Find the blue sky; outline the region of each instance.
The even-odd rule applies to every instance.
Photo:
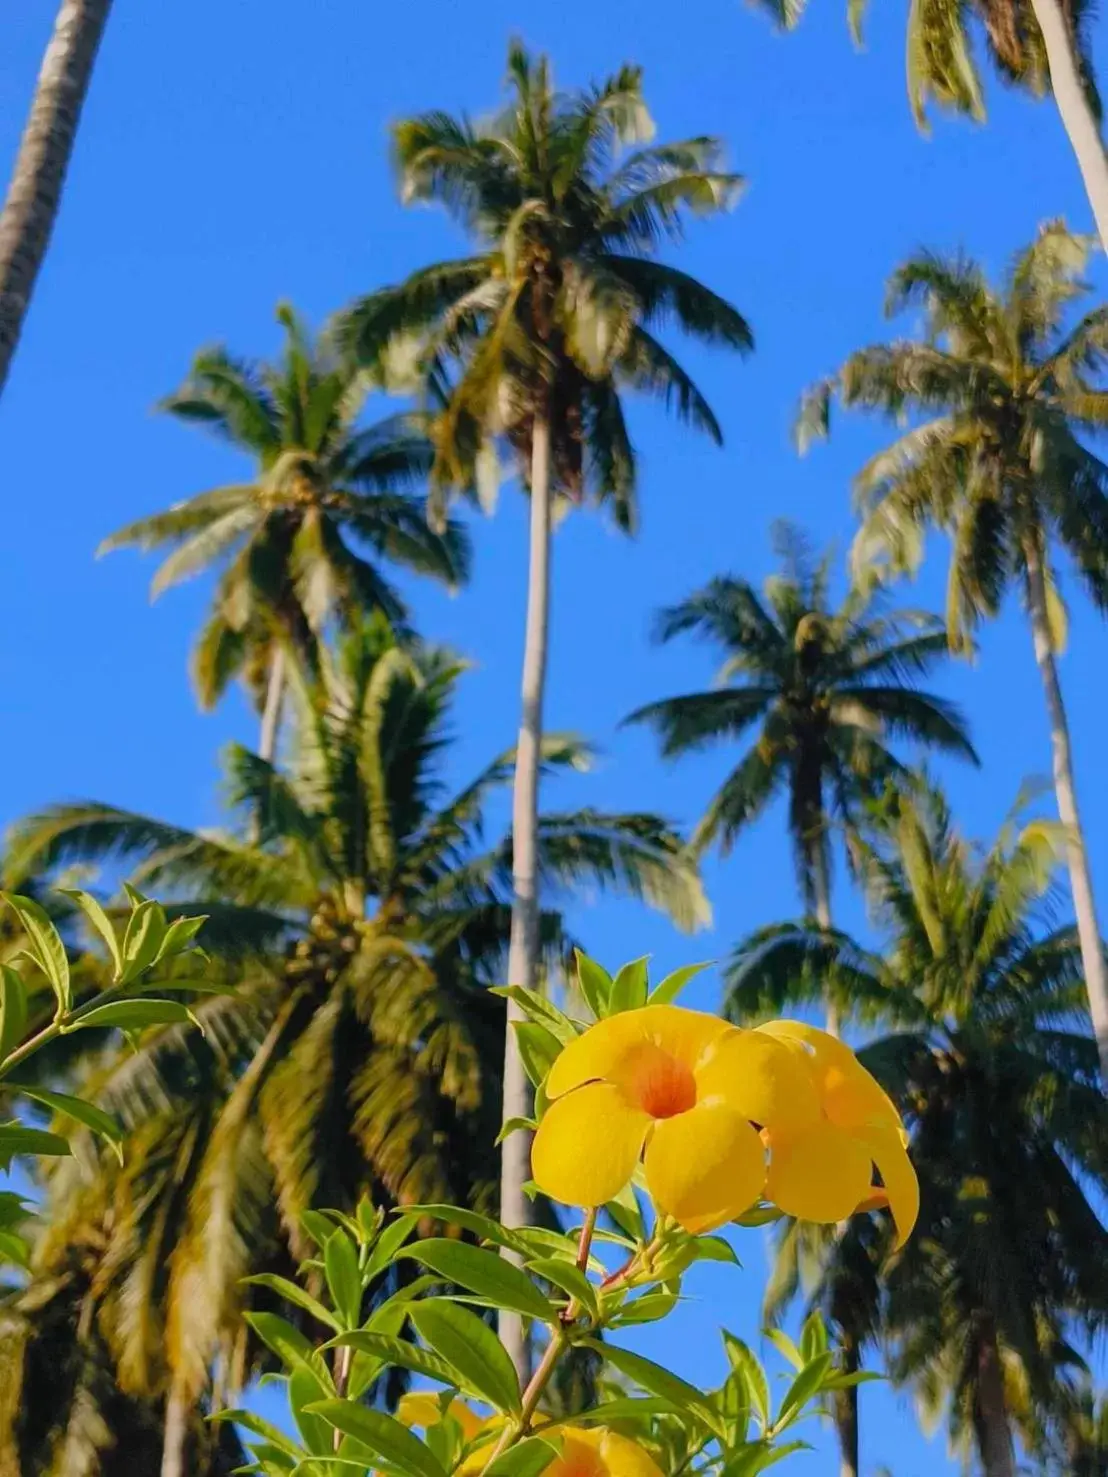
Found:
[[[198,713],[186,679],[186,655],[209,592],[201,581],[148,605],[149,563],[125,554],[94,562],[97,541],[119,524],[246,471],[225,449],[151,412],[152,403],[180,380],[196,347],[221,339],[245,355],[275,349],[274,305],[284,297],[318,320],[353,296],[462,248],[438,214],[400,208],[386,155],[389,122],[428,107],[482,111],[497,103],[509,35],[551,52],[561,82],[573,85],[637,60],[662,137],[719,133],[750,188],[732,217],[694,228],[680,264],[732,299],[754,324],[758,351],[746,362],[682,348],[726,429],[722,453],[644,407],[632,420],[642,468],[643,533],[630,543],[593,515],[571,518],[557,536],[549,727],[579,729],[603,747],[597,772],[551,793],[551,800],[656,808],[685,823],[695,818],[723,771],[723,757],[664,767],[647,733],[616,728],[639,703],[706,682],[712,662],[694,646],[650,647],[650,612],[724,570],[759,579],[770,569],[769,522],[786,515],[844,550],[851,534],[849,477],[886,432],[859,420],[841,421],[830,444],[798,460],[788,434],[799,391],[858,345],[884,336],[883,278],[914,247],[963,248],[997,267],[1050,216],[1091,224],[1076,168],[1055,112],[990,85],[987,127],[940,119],[926,140],[910,121],[903,76],[905,3],[875,6],[863,54],[850,46],[840,0],[821,0],[788,38],[738,0],[693,0],[676,11],[657,0],[565,0],[544,10],[512,0],[441,0],[417,11],[338,0],[193,0],[187,7],[117,0],[105,38],[58,227],[0,413],[6,512],[0,552],[0,821],[59,798],[95,797],[196,825],[218,819],[217,753],[229,738],[252,739],[255,722],[236,697],[212,716]],[[508,488],[495,519],[477,524],[474,585],[456,599],[420,586],[410,592],[424,630],[474,658],[458,715],[457,779],[513,739],[526,567],[522,500]],[[984,636],[976,665],[951,667],[936,684],[966,707],[985,769],[942,769],[965,829],[990,835],[1025,777],[1048,769],[1046,725],[1028,635],[1014,606]],[[659,967],[722,954],[748,930],[797,908],[780,813],[756,827],[727,862],[707,867],[717,926],[693,940],[634,906],[588,899],[572,919],[595,953],[611,962],[652,951]],[[689,1279],[692,1299],[679,1318],[640,1341],[695,1379],[719,1374],[718,1320],[753,1338],[764,1265],[760,1232],[742,1236],[743,1272],[716,1268]],[[1071,648],[1063,666],[1095,873],[1108,888],[1108,795],[1094,768],[1108,638],[1100,621],[1073,590]],[[864,1472],[916,1477],[956,1470],[917,1430],[908,1400],[875,1386],[863,1392]],[[12,157],[55,8],[52,0],[7,6],[0,62],[0,161]],[[943,552],[939,546],[908,603],[940,604]],[[796,1477],[831,1470],[829,1436],[816,1456],[795,1460]],[[840,884],[835,909],[846,925],[862,924],[860,907]],[[711,974],[691,998],[712,1007],[719,987]]]

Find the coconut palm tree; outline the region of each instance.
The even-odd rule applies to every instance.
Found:
[[[95,59],[110,9],[110,0],[61,0],[54,28],[43,59],[27,123],[19,147],[8,192],[0,216],[0,390],[2,394],[59,209],[60,200]]]
[[[8,875],[49,870],[70,861],[128,863],[133,878],[179,908],[207,914],[205,945],[241,981],[232,995],[213,998],[200,1012],[210,1045],[171,1030],[111,1064],[103,1080],[82,1087],[135,1131],[167,1120],[153,1141],[164,1157],[189,1123],[188,1162],[168,1176],[167,1194],[187,1185],[181,1230],[137,1271],[126,1257],[114,1263],[129,1288],[143,1275],[165,1277],[164,1345],[171,1378],[165,1477],[180,1477],[184,1419],[206,1384],[214,1355],[241,1333],[242,1279],[285,1245],[297,1261],[307,1254],[301,1216],[315,1207],[349,1208],[365,1189],[377,1204],[452,1202],[486,1207],[494,1192],[504,1014],[486,987],[501,982],[511,927],[511,839],[483,840],[486,805],[512,779],[514,753],[502,754],[453,797],[444,794],[441,775],[450,707],[463,665],[444,651],[403,649],[378,614],[320,657],[318,679],[292,668],[296,718],[287,770],[237,747],[229,753],[227,782],[232,802],[245,818],[239,834],[202,834],[98,803],[59,805],[21,822],[10,841]],[[587,884],[645,898],[686,927],[704,919],[706,906],[693,863],[680,839],[657,816],[581,810],[543,815],[539,834],[541,875],[553,896]],[[543,760],[550,773],[583,766],[588,752],[573,738],[547,738]],[[540,936],[546,966],[557,967],[568,947],[558,913],[545,911]],[[213,1087],[196,1088],[197,1052]],[[124,1313],[142,1300],[119,1289]]]
[[[834,823],[850,825],[861,800],[902,769],[889,746],[895,739],[931,746],[977,761],[959,712],[945,700],[919,691],[914,684],[948,651],[945,631],[937,618],[908,610],[883,611],[879,595],[852,590],[836,610],[829,601],[830,555],[813,562],[803,538],[789,525],[780,525],[774,534],[783,569],[765,582],[761,597],[747,580],[721,576],[681,603],[661,612],[655,629],[662,642],[691,632],[722,648],[725,658],[716,689],[657,701],[635,711],[627,722],[650,724],[658,733],[665,758],[739,740],[750,729],[757,733],[711,802],[693,838],[699,851],[717,843],[726,855],[740,832],[759,817],[777,796],[787,796],[789,831],[804,905],[822,929],[831,930],[831,836]],[[837,1029],[837,1010],[829,1010],[830,1029]]]
[[[858,576],[877,561],[913,572],[922,560],[926,531],[934,526],[951,536],[946,620],[953,647],[963,647],[979,621],[996,614],[1006,592],[1015,585],[1025,604],[1050,722],[1054,783],[1060,817],[1066,827],[1068,865],[1089,1001],[1103,1069],[1108,1075],[1108,981],[1076,791],[1070,737],[1057,666],[1065,639],[1065,611],[1056,582],[1057,559],[1064,552],[1095,605],[1108,610],[1108,466],[1078,439],[1108,424],[1108,395],[1092,383],[1108,355],[1108,308],[1093,308],[1067,333],[1067,310],[1090,291],[1081,277],[1091,242],[1056,223],[1043,227],[1034,243],[1016,255],[1000,285],[990,285],[979,265],[920,253],[894,272],[889,288],[889,312],[919,305],[925,314],[924,336],[860,350],[805,400],[800,436],[826,431],[832,393],[846,405],[924,419],[863,468],[855,484],[864,522],[854,545]]]
[[[486,484],[497,443],[510,449],[512,470],[530,495],[530,549],[521,717],[513,808],[515,903],[509,979],[528,987],[536,968],[538,915],[536,825],[549,618],[551,505],[593,499],[609,507],[618,526],[630,530],[636,522],[635,459],[624,417],[623,394],[632,390],[654,396],[719,442],[719,425],[702,394],[654,333],[669,322],[705,342],[746,352],[752,344],[748,325],[733,307],[694,279],[657,259],[661,245],[680,236],[685,214],[713,215],[734,201],[741,181],[722,169],[719,142],[708,137],[637,149],[618,160],[621,148],[652,136],[638,68],[626,67],[598,87],[569,95],[555,91],[549,64],[512,43],[508,60],[510,100],[499,116],[479,124],[436,111],[398,124],[393,136],[404,199],[440,203],[474,242],[474,255],[419,270],[403,284],[369,295],[347,312],[340,333],[363,361],[375,365],[415,343],[420,375],[437,414],[435,484],[439,496],[452,485]],[[501,1212],[506,1225],[526,1222],[529,1143],[521,1132],[505,1141]],[[505,1067],[505,1118],[527,1116],[528,1084],[510,1032]],[[502,1328],[520,1368],[527,1362],[522,1335],[513,1322]]]
[[[293,310],[282,304],[277,315],[286,335],[281,359],[271,364],[235,360],[222,347],[197,354],[185,384],[162,404],[175,417],[204,426],[256,462],[253,480],[205,491],[163,512],[131,523],[104,541],[101,552],[129,545],[173,549],[154,577],[152,594],[214,567],[221,570],[210,615],[193,652],[193,673],[202,706],[212,706],[234,676],[245,675],[263,713],[259,752],[264,759],[273,756],[285,683],[286,648],[291,642],[304,657],[332,616],[355,623],[365,609],[381,608],[394,623],[406,620],[405,604],[383,572],[347,541],[367,547],[374,555],[455,586],[468,576],[469,548],[463,529],[453,522],[437,534],[428,528],[420,501],[410,492],[431,466],[431,450],[418,416],[397,413],[366,427],[358,419],[372,384],[368,376],[339,357],[325,340],[315,341]]]
[[[858,1052],[898,1104],[912,1135],[910,1152],[922,1185],[922,1216],[910,1244],[893,1254],[887,1232],[859,1219],[816,1240],[787,1230],[778,1292],[787,1296],[806,1279],[825,1309],[849,1286],[848,1328],[862,1343],[881,1342],[893,1380],[911,1385],[929,1415],[945,1410],[955,1443],[975,1446],[986,1477],[1014,1477],[1013,1426],[1022,1426],[1026,1444],[1066,1415],[1064,1372],[1080,1364],[1072,1339],[1103,1329],[1108,1315],[1108,1235],[1092,1203],[1108,1181],[1108,1112],[1082,989],[1080,946],[1073,926],[1055,926],[1048,889],[1062,840],[1054,824],[1007,825],[986,853],[960,837],[937,793],[899,795],[879,822],[876,840],[859,845],[859,863],[882,938],[877,949],[800,924],[764,929],[739,947],[728,968],[727,1012],[743,1020],[820,999],[824,989],[855,1002],[864,1021],[881,1032]]]
[[[1051,91],[1078,163],[1103,246],[1108,250],[1108,160],[1101,132],[1102,107],[1093,72],[1091,37],[1092,7],[1084,0],[977,0],[961,7],[943,0],[927,0],[909,7],[907,25],[907,81],[910,104],[919,129],[928,131],[927,108],[929,101],[980,121],[985,115],[983,90],[973,46],[978,38],[1003,81],[1040,98]],[[762,0],[779,25],[789,30],[798,23],[807,0]],[[848,0],[848,17],[854,40],[859,43],[866,0]]]

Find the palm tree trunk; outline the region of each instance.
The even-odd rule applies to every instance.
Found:
[[[1014,1450],[1004,1389],[1003,1374],[995,1331],[990,1318],[986,1318],[977,1334],[977,1362],[973,1412],[973,1423],[984,1477],[1016,1477]]]
[[[809,853],[813,887],[816,920],[822,932],[829,932],[833,927],[830,898],[830,882],[828,862],[826,817],[822,813],[818,832],[809,842]],[[841,1027],[838,1010],[829,1000],[826,1004],[826,1031],[836,1037],[840,1035]]]
[[[41,67],[28,121],[22,137],[9,189],[0,217],[0,394],[3,389],[53,228],[95,57],[110,8],[110,0],[62,0]]]
[[[265,704],[262,717],[259,741],[259,757],[272,764],[275,754],[285,687],[285,651],[283,645],[278,644],[274,652],[270,667]]]
[[[181,1385],[175,1382],[166,1399],[162,1457],[160,1477],[187,1477],[186,1456],[191,1403],[187,1398]]]
[[[550,427],[545,415],[536,415],[532,434],[529,575],[522,685],[522,708],[514,778],[512,825],[514,890],[508,969],[508,983],[535,988],[539,940],[539,902],[537,892],[538,787],[548,643],[550,567]],[[530,1177],[530,1135],[520,1130],[505,1139],[502,1149],[500,1217],[509,1228],[528,1224],[530,1205],[523,1188]],[[511,1022],[524,1018],[517,1005],[509,1000],[504,1066],[503,1119],[530,1116],[532,1096]],[[499,1331],[523,1382],[529,1374],[529,1342],[517,1315],[501,1314]]]
[[[1108,1090],[1108,975],[1098,923],[1087,851],[1077,804],[1069,730],[1049,628],[1044,574],[1038,549],[1030,544],[1025,549],[1028,603],[1036,659],[1044,687],[1051,730],[1053,773],[1059,816],[1065,828],[1068,865],[1090,1012],[1097,1043],[1103,1083]]]
[[[840,1477],[858,1477],[860,1454],[859,1431],[858,1391],[857,1385],[833,1392],[833,1416],[837,1432],[840,1449]],[[843,1359],[843,1370],[848,1373],[855,1373],[862,1367],[858,1348],[853,1339],[840,1330],[839,1341]]]
[[[1081,76],[1072,26],[1058,0],[1030,0],[1045,44],[1053,94],[1064,126],[1075,154],[1103,247],[1108,251],[1108,161],[1099,126]]]

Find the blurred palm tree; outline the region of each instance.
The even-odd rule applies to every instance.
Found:
[[[693,839],[700,851],[716,843],[726,855],[738,835],[780,795],[787,796],[789,832],[804,906],[824,930],[831,930],[831,841],[833,824],[852,826],[862,801],[903,769],[888,744],[895,739],[949,751],[977,762],[962,717],[949,702],[918,690],[914,683],[947,654],[947,633],[935,617],[907,610],[884,612],[875,593],[852,590],[836,610],[829,601],[830,555],[814,562],[803,538],[790,525],[778,525],[775,543],[783,568],[765,582],[762,596],[746,580],[721,576],[680,604],[660,612],[656,630],[662,642],[687,633],[709,639],[726,653],[716,689],[653,702],[632,714],[627,722],[649,723],[658,733],[666,758],[737,740],[757,725],[757,734],[715,796]],[[830,1029],[837,1029],[837,1011],[831,1010]]]
[[[919,305],[925,315],[923,336],[858,350],[833,378],[811,391],[801,415],[801,435],[826,432],[832,393],[846,405],[878,410],[897,421],[912,413],[925,419],[866,465],[856,482],[864,520],[854,548],[859,577],[877,561],[914,572],[922,561],[927,530],[936,526],[952,538],[946,618],[953,646],[964,647],[979,621],[994,615],[1013,584],[1024,600],[1048,710],[1057,805],[1066,830],[1069,872],[1091,1012],[1104,1074],[1108,1077],[1108,980],[1075,784],[1070,736],[1056,663],[1065,643],[1066,616],[1057,581],[1057,556],[1064,550],[1097,608],[1108,610],[1108,466],[1078,439],[1108,426],[1108,393],[1091,384],[1108,359],[1108,307],[1093,308],[1067,333],[1068,311],[1091,291],[1082,277],[1091,242],[1056,223],[1043,227],[1034,243],[1016,255],[1000,286],[993,287],[975,262],[920,253],[894,272],[888,291],[889,312]]]
[[[291,642],[303,659],[332,617],[355,624],[365,610],[380,609],[396,624],[406,620],[406,605],[383,571],[348,542],[365,546],[381,559],[456,586],[468,578],[469,545],[463,529],[453,522],[437,533],[428,528],[421,502],[412,492],[431,467],[432,453],[419,416],[401,412],[365,427],[358,421],[372,383],[368,375],[342,359],[325,339],[315,341],[293,309],[283,304],[277,312],[286,337],[282,357],[273,364],[236,360],[220,347],[199,352],[184,385],[161,404],[174,417],[204,426],[256,462],[253,480],[204,491],[166,511],[131,523],[104,541],[101,553],[128,545],[172,549],[153,579],[152,594],[212,568],[220,570],[211,612],[193,653],[193,675],[202,706],[214,705],[234,677],[244,675],[263,714],[259,754],[273,757],[285,682],[285,649]]]
[[[453,797],[442,786],[450,707],[463,665],[443,650],[402,648],[378,615],[318,657],[319,674],[292,669],[296,721],[287,770],[235,746],[228,755],[227,780],[232,804],[250,819],[243,834],[201,834],[98,803],[59,805],[22,821],[10,839],[9,874],[48,870],[70,861],[128,863],[135,881],[167,898],[169,911],[206,912],[205,945],[239,988],[200,1009],[208,1039],[172,1029],[113,1059],[85,1092],[119,1113],[145,1150],[131,1149],[135,1175],[155,1175],[154,1185],[128,1188],[103,1276],[102,1298],[116,1297],[109,1321],[125,1345],[128,1319],[142,1318],[140,1349],[163,1346],[171,1383],[165,1477],[179,1474],[187,1414],[207,1385],[214,1358],[239,1347],[244,1274],[261,1270],[284,1246],[295,1261],[307,1255],[301,1217],[315,1207],[350,1208],[363,1190],[379,1205],[449,1201],[486,1208],[495,1191],[504,1012],[487,987],[502,982],[511,917],[511,837],[484,842],[487,804],[511,779],[515,755],[503,753]],[[690,928],[707,913],[695,866],[680,838],[657,816],[581,810],[543,816],[539,852],[544,884],[557,896],[589,885],[643,898]],[[546,739],[543,761],[550,773],[584,767],[589,751],[572,737]],[[56,1177],[58,1241],[88,1218],[78,1191]],[[559,913],[547,910],[540,921],[544,963],[557,968],[569,947]]]
[[[552,510],[590,498],[610,508],[618,527],[630,531],[636,524],[635,459],[623,409],[625,393],[650,394],[719,443],[721,430],[703,395],[654,332],[670,323],[700,341],[746,352],[751,346],[750,329],[735,308],[693,278],[657,259],[662,244],[680,238],[686,214],[715,215],[735,200],[741,181],[722,169],[719,141],[704,137],[620,152],[653,136],[637,68],[627,66],[598,86],[577,93],[556,92],[548,63],[512,43],[508,59],[510,102],[497,116],[478,124],[437,111],[397,124],[393,139],[405,200],[440,203],[474,242],[475,255],[429,267],[352,305],[340,328],[341,337],[364,363],[377,367],[407,348],[434,414],[433,512],[452,488],[495,482],[498,445],[509,449],[512,470],[530,496],[530,550],[521,715],[513,807],[514,923],[507,979],[532,987],[538,959],[538,793],[548,641]],[[505,1224],[524,1224],[528,1217],[529,1141],[519,1132],[504,1143],[501,1212]],[[529,1086],[509,1032],[504,1079],[504,1119],[528,1115]],[[519,1320],[505,1319],[501,1329],[520,1370],[529,1360]]]
[[[854,1352],[880,1340],[894,1381],[911,1385],[926,1416],[946,1414],[955,1446],[975,1447],[986,1477],[1014,1477],[1013,1427],[1030,1450],[1065,1414],[1063,1375],[1081,1365],[1072,1338],[1102,1330],[1108,1320],[1108,1236],[1089,1199],[1108,1185],[1108,1111],[1083,995],[1079,944],[1072,926],[1044,928],[1044,903],[1060,844],[1057,828],[1038,821],[1017,833],[1011,823],[984,855],[956,833],[942,798],[933,793],[902,794],[889,803],[874,840],[859,847],[860,863],[883,939],[879,952],[801,924],[763,929],[739,947],[728,968],[727,1013],[743,1021],[831,995],[852,1001],[866,1023],[885,1031],[857,1053],[894,1098],[912,1132],[911,1154],[922,1186],[921,1219],[908,1245],[893,1254],[886,1229],[858,1217],[838,1229],[786,1227],[772,1297],[779,1308],[802,1286],[841,1325]],[[857,1471],[856,1410],[853,1439],[844,1421],[844,1472]]]

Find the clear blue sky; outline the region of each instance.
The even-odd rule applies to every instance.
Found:
[[[551,51],[561,81],[579,84],[630,59],[644,64],[647,93],[662,136],[719,133],[750,189],[732,217],[694,230],[680,264],[732,299],[754,323],[758,352],[746,363],[683,349],[726,428],[723,453],[643,409],[632,424],[642,463],[643,534],[630,544],[593,516],[574,517],[557,536],[549,726],[582,730],[605,749],[599,770],[550,798],[660,809],[685,823],[695,818],[722,771],[722,759],[661,766],[646,733],[616,731],[619,719],[645,700],[705,682],[711,665],[697,648],[652,649],[646,637],[651,611],[725,569],[758,579],[769,569],[769,520],[786,514],[844,548],[851,532],[848,479],[884,431],[854,420],[802,462],[788,434],[798,392],[858,345],[886,334],[881,307],[884,276],[913,247],[964,248],[997,266],[1050,215],[1087,230],[1090,215],[1055,111],[991,87],[987,127],[940,119],[926,141],[911,124],[903,78],[905,2],[875,5],[864,54],[851,49],[840,0],[818,0],[797,33],[785,38],[738,0],[691,0],[677,9],[654,0],[564,0],[545,9],[511,0],[444,0],[414,9],[341,0],[192,0],[186,5],[117,0],[106,35],[58,228],[0,414],[6,514],[0,553],[0,820],[59,798],[95,797],[196,825],[217,820],[217,753],[229,738],[251,739],[254,721],[236,698],[211,717],[197,712],[186,679],[186,654],[209,592],[200,582],[148,605],[149,564],[125,554],[94,563],[96,542],[119,524],[245,471],[222,447],[150,413],[153,402],[180,380],[196,347],[220,339],[246,355],[275,348],[274,304],[286,296],[317,320],[350,298],[461,246],[438,215],[399,207],[386,158],[389,122],[424,107],[482,111],[497,102],[509,34]],[[423,587],[411,592],[424,630],[474,656],[459,716],[459,779],[513,739],[525,575],[522,502],[510,489],[496,518],[474,528],[478,554],[474,586],[455,600]],[[964,826],[986,836],[1004,815],[1023,777],[1048,768],[1045,720],[1027,635],[1014,608],[985,637],[977,667],[950,669],[939,685],[968,709],[985,771],[943,771]],[[593,901],[574,910],[574,927],[610,962],[652,950],[660,967],[721,954],[750,927],[793,914],[796,904],[780,814],[770,815],[708,879],[718,922],[710,935],[687,941],[640,908]],[[744,1273],[717,1269],[689,1280],[694,1299],[680,1318],[640,1342],[695,1378],[719,1374],[718,1320],[755,1337],[763,1262],[759,1233],[744,1235]],[[1108,639],[1099,618],[1074,594],[1071,653],[1063,664],[1095,871],[1108,889],[1108,795],[1095,765]],[[864,1471],[928,1477],[950,1472],[942,1436],[929,1445],[918,1433],[908,1400],[876,1387],[863,1392]],[[55,8],[53,0],[5,6],[0,63],[0,162],[12,157]],[[789,1470],[802,1477],[833,1471],[828,1436]],[[942,550],[909,602],[940,602]],[[842,883],[835,906],[846,924],[862,922]],[[714,1006],[718,986],[711,976],[694,1001]]]

